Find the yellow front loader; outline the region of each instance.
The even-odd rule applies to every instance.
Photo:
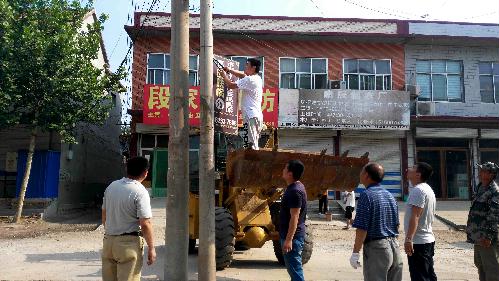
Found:
[[[305,185],[308,198],[314,200],[326,190],[352,190],[357,187],[360,170],[368,161],[367,154],[361,157],[334,156],[323,153],[311,153],[280,150],[275,147],[272,137],[267,144],[266,148],[260,150],[240,149],[226,153],[225,171],[219,173],[220,177],[217,181],[216,188],[216,263],[218,271],[227,267],[232,263],[235,249],[261,248],[267,241],[273,241],[275,256],[280,263],[284,264],[283,257],[279,241],[278,226],[280,203],[280,198],[286,185],[281,177],[283,168],[290,159],[299,159],[304,163],[305,169],[301,182]],[[189,227],[189,251],[194,252],[196,241],[199,237],[199,199],[197,194],[191,192],[190,196]],[[302,258],[303,265],[310,259],[313,247],[312,237],[308,228]]]

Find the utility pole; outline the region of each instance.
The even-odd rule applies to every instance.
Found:
[[[212,0],[200,0],[201,7],[200,11],[201,15],[200,28],[200,43],[201,51],[200,55],[201,107],[201,125],[199,170],[200,174],[199,213],[199,240],[198,263],[198,280],[207,281],[216,281],[215,246],[215,176],[214,153],[214,112],[213,89],[213,45],[212,22]]]
[[[188,209],[189,187],[189,126],[188,121],[189,107],[189,84],[188,80],[189,66],[189,0],[172,0],[171,5],[172,14],[171,41],[172,77],[171,81],[172,97],[170,101],[169,143],[167,189],[165,244],[165,259],[164,280],[188,280],[188,229],[189,213]]]

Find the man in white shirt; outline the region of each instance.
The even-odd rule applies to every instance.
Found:
[[[105,228],[105,233],[103,241],[102,262],[102,280],[106,281],[111,280],[140,280],[143,260],[144,239],[148,246],[147,263],[149,265],[154,263],[156,259],[156,253],[154,245],[151,207],[149,194],[141,182],[147,177],[149,164],[147,159],[143,157],[136,157],[128,160],[127,165],[127,177],[114,181],[106,188],[103,201],[102,210],[102,223]]]
[[[249,147],[255,150],[258,150],[258,142],[263,124],[263,116],[261,108],[263,89],[263,83],[261,78],[258,74],[262,63],[258,60],[250,57],[247,61],[243,72],[225,67],[222,75],[226,86],[230,89],[240,89],[242,92],[242,109],[243,121],[248,130],[248,139]],[[230,80],[227,74],[232,74],[241,79],[234,82]]]
[[[434,192],[430,186],[426,183],[434,171],[428,163],[420,162],[407,170],[407,177],[413,187],[409,189],[409,194],[406,205],[406,211],[404,221],[404,225],[406,237],[404,247],[408,258],[409,270],[412,281],[420,280],[423,281],[436,281],[437,277],[434,270],[433,262],[435,239],[432,230],[432,224],[434,220],[436,201]]]

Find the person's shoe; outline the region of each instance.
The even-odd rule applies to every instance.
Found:
[[[348,226],[346,226],[341,229],[346,230],[347,230],[351,227]]]

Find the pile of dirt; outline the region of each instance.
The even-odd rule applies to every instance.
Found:
[[[79,232],[83,231],[86,232],[95,230],[99,226],[99,222],[98,218],[95,218],[95,214],[84,214],[78,217],[64,218],[58,218],[57,220],[50,222],[45,221],[39,216],[30,216],[22,217],[20,223],[11,223],[13,217],[0,217],[0,239],[13,239],[32,238],[52,233],[69,232]]]

